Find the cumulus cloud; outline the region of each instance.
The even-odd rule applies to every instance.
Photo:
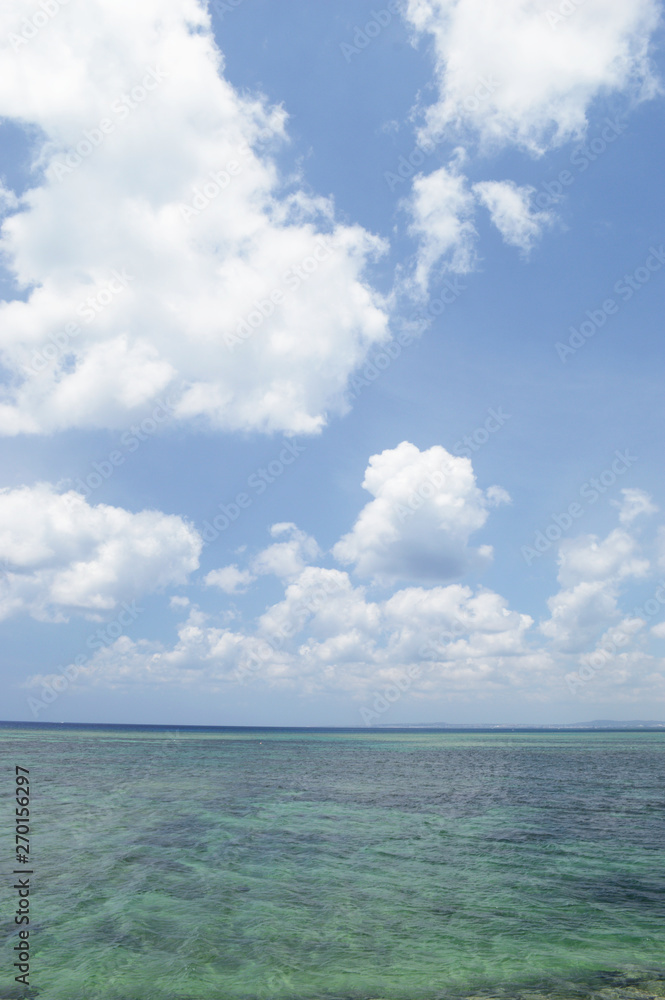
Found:
[[[223,58],[215,46],[204,5],[196,0],[148,0],[138,3],[92,0],[83,7],[66,6],[28,43],[11,44],[25,15],[21,0],[7,0],[0,13],[0,115],[30,127],[34,143],[34,181],[2,225],[2,254],[25,297],[0,306],[1,360],[7,372],[0,401],[0,434],[35,433],[71,427],[120,427],[168,389],[177,420],[201,420],[217,428],[315,433],[332,413],[343,411],[345,383],[372,346],[388,338],[385,301],[367,282],[367,264],[386,249],[384,243],[358,226],[337,223],[332,203],[279,176],[273,151],[286,141],[286,113],[258,97],[241,96],[223,77]],[[4,192],[5,209],[15,205],[15,195]]]
[[[561,583],[568,586],[587,581],[595,581],[619,580],[630,576],[639,577],[645,575],[649,568],[648,560],[640,559],[637,553],[637,541],[623,529],[613,529],[602,542],[595,535],[583,535],[571,540],[565,540],[561,543],[559,553],[559,579]]]
[[[488,506],[509,499],[505,491],[484,492],[477,487],[470,459],[453,456],[439,445],[422,452],[407,441],[370,458],[362,485],[375,498],[363,508],[352,530],[335,545],[332,552],[341,563],[354,564],[357,573],[386,581],[398,579],[437,582],[457,578],[472,568],[484,565],[492,558],[492,548],[486,545],[471,550],[468,545],[470,535],[484,525],[488,515]]]
[[[663,625],[644,626],[661,613],[664,586],[629,614],[619,600],[630,583],[643,580],[653,571],[636,538],[620,525],[603,538],[588,534],[560,541],[557,592],[548,600],[549,616],[535,629],[533,617],[512,608],[501,593],[448,580],[490,559],[491,547],[469,548],[469,537],[486,523],[490,506],[510,500],[501,488],[478,489],[470,462],[436,446],[423,451],[406,442],[370,458],[363,484],[372,496],[349,531],[333,548],[334,557],[379,582],[415,581],[379,598],[342,569],[316,565],[323,555],[315,539],[289,521],[271,526],[271,544],[253,555],[243,546],[235,552],[246,560],[208,572],[203,582],[228,595],[247,589],[260,575],[271,574],[280,579],[284,595],[248,622],[221,597],[217,613],[203,613],[180,594],[170,598],[171,608],[187,613],[173,642],[137,639],[109,632],[88,661],[81,657],[68,667],[67,682],[126,688],[138,683],[221,691],[231,685],[286,686],[301,694],[342,691],[361,702],[383,689],[419,698],[476,699],[513,692],[532,699],[563,697],[569,692],[591,697],[585,683],[592,677],[594,697],[631,697],[650,692],[659,698],[665,688],[661,661],[646,650],[647,633],[656,640],[665,635]],[[8,568],[0,590],[0,613],[4,616],[24,609],[39,619],[64,621],[72,612],[107,618],[119,602],[172,584],[183,585],[197,565],[202,539],[180,518],[149,510],[136,514],[104,505],[92,507],[77,493],[60,494],[47,483],[0,492],[0,556]],[[644,506],[630,491],[619,512]],[[53,680],[37,674],[26,682],[33,689]]]
[[[442,167],[428,175],[419,175],[414,179],[412,196],[405,203],[411,219],[409,231],[419,242],[412,280],[412,290],[418,295],[423,296],[437,271],[466,273],[475,269],[478,262],[476,247],[478,235],[475,225],[475,216],[479,203],[488,209],[492,223],[496,226],[507,244],[518,248],[526,258],[542,234],[543,229],[555,221],[551,212],[533,210],[532,199],[535,189],[529,186],[519,186],[510,181],[483,181],[470,186],[468,180],[458,169],[462,158],[459,154],[449,169]]]
[[[407,586],[382,599],[374,599],[344,571],[303,563],[320,555],[316,542],[290,522],[273,526],[272,534],[298,546],[298,568],[290,556],[268,557],[264,572],[278,572],[284,587],[283,597],[266,608],[254,622],[243,624],[238,615],[222,608],[216,616],[192,607],[173,644],[122,637],[100,646],[88,662],[69,664],[66,682],[129,689],[135,684],[158,684],[220,692],[232,685],[251,685],[264,689],[279,686],[304,694],[343,692],[356,700],[364,722],[372,722],[406,691],[410,698],[482,699],[490,695],[518,694],[534,701],[572,694],[586,700],[660,698],[665,692],[663,662],[645,649],[645,622],[660,612],[662,594],[629,614],[619,608],[619,592],[628,580],[642,579],[648,565],[638,557],[637,542],[619,528],[602,540],[588,535],[561,543],[559,574],[562,589],[549,600],[550,616],[536,631],[532,617],[512,609],[505,598],[490,589],[461,585]],[[270,547],[249,560],[250,571],[231,566],[209,574],[207,581],[229,591],[247,582]],[[367,471],[378,487],[386,480],[384,463],[397,460],[385,452]],[[62,679],[38,675],[26,681],[36,692],[44,682],[62,686]],[[415,517],[425,496],[416,493],[409,508]],[[655,639],[665,635],[664,626],[656,624],[649,631]],[[457,490],[463,508],[470,491]],[[408,487],[408,462],[399,464]],[[401,506],[406,490],[397,490]]]
[[[426,33],[433,38],[436,77],[439,93],[437,102],[429,108],[421,137],[424,142],[435,140],[443,134],[462,130],[476,134],[484,145],[513,144],[536,155],[584,134],[590,104],[600,95],[621,92],[635,100],[652,96],[658,88],[648,54],[650,40],[659,19],[659,6],[655,0],[636,0],[628,5],[622,0],[588,0],[574,7],[568,16],[557,15],[548,0],[506,0],[498,5],[489,0],[408,0],[405,16],[418,33]]]
[[[232,564],[210,572],[204,578],[205,585],[217,587],[228,594],[232,594],[241,591],[245,591],[249,585],[255,578],[249,570],[240,570],[236,564]]]
[[[151,510],[134,513],[104,504],[91,506],[76,492],[58,493],[51,484],[42,483],[35,486],[0,490],[0,555],[5,567],[0,578],[0,618],[26,611],[38,620],[65,621],[73,613],[85,614],[89,617],[111,612],[123,601],[176,584],[183,584],[197,567],[202,542],[197,532],[181,518]]]
[[[315,539],[298,529],[293,522],[284,522],[273,525],[270,530],[272,537],[288,536],[286,541],[276,542],[259,553],[252,561],[252,571],[258,575],[272,574],[280,578],[291,578],[296,576],[313,560],[319,555],[320,551]]]
[[[321,554],[315,539],[298,529],[294,523],[284,522],[272,525],[270,532],[273,537],[287,536],[287,540],[275,543],[262,550],[251,560],[250,569],[241,570],[234,564],[209,572],[204,581],[207,586],[215,586],[230,594],[245,590],[259,575],[273,575],[286,580],[297,577],[311,561]]]
[[[531,203],[535,189],[528,186],[519,186],[509,181],[485,181],[474,185],[473,190],[481,201],[489,211],[492,222],[499,230],[505,242],[520,249],[527,256],[540,237],[544,227],[553,223],[552,213],[533,210]]]
[[[623,497],[622,501],[610,500],[612,505],[619,508],[619,519],[621,524],[630,525],[639,515],[656,513],[659,509],[652,501],[651,497],[644,491],[638,488],[625,488],[620,491]]]
[[[459,173],[455,167],[448,168],[442,167],[428,175],[418,175],[413,182],[413,191],[408,207],[411,216],[410,233],[418,239],[420,244],[414,280],[417,288],[422,292],[426,291],[431,276],[438,266],[457,273],[466,273],[474,268],[476,260],[475,249],[476,231],[473,223],[474,199],[465,177]]]
[[[559,551],[559,579],[563,589],[547,601],[552,617],[541,624],[541,631],[562,649],[572,652],[579,652],[605,628],[619,617],[618,601],[619,583],[629,578],[643,578],[649,570],[649,561],[638,557],[636,541],[624,529],[615,529],[601,542],[597,536],[589,535],[562,542]]]
[[[252,630],[219,626],[197,609],[193,609],[172,646],[123,637],[96,652],[88,664],[75,669],[79,681],[108,686],[130,686],[137,683],[166,684],[220,691],[230,684],[285,685],[303,692],[343,691],[361,700],[378,685],[399,683],[406,675],[413,679],[413,693],[419,695],[468,694],[471,689],[480,697],[491,691],[510,689],[544,673],[549,661],[529,650],[526,637],[533,620],[509,610],[503,598],[492,592],[453,585],[428,589],[408,588],[381,602],[369,601],[364,588],[354,586],[345,571],[309,566],[285,587],[284,599],[267,609]],[[27,683],[35,688],[52,678],[37,675]]]

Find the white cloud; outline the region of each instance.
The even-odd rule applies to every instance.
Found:
[[[0,13],[0,115],[35,127],[36,185],[20,199],[21,210],[4,220],[1,251],[28,299],[1,306],[2,363],[11,374],[0,402],[0,433],[41,432],[70,427],[121,427],[164,391],[175,397],[175,419],[202,419],[217,428],[314,433],[322,427],[330,414],[343,411],[346,380],[371,347],[388,336],[384,299],[366,283],[367,263],[386,247],[359,226],[336,224],[332,203],[291,185],[288,195],[270,154],[285,138],[285,113],[260,99],[240,96],[222,76],[223,62],[210,33],[208,15],[196,0],[90,0],[83,6],[66,6],[28,43],[14,51],[9,39],[25,15],[21,0],[7,0]]]
[[[313,538],[300,530],[292,522],[283,522],[272,525],[270,532],[273,537],[288,536],[286,541],[277,542],[260,551],[251,561],[250,569],[241,570],[234,564],[209,572],[205,578],[205,585],[215,586],[230,594],[245,590],[259,575],[274,575],[281,579],[289,580],[299,576],[308,564],[320,555],[319,547]]]
[[[93,616],[112,611],[119,603],[163,588],[170,584],[182,584],[197,567],[202,544],[199,534],[179,517],[148,510],[137,513],[103,504],[91,507],[77,492],[59,493],[48,482],[34,486],[0,490],[0,557],[6,567],[0,579],[0,618],[24,611],[41,620],[64,621],[74,612]]]
[[[287,541],[275,543],[262,551],[252,560],[252,570],[256,575],[273,574],[280,578],[288,579],[297,576],[314,559],[321,553],[315,539],[298,529],[296,525],[290,522],[274,524],[271,528],[271,536],[278,537],[285,535],[289,536]]]
[[[355,585],[347,572],[303,563],[319,554],[315,541],[288,522],[272,526],[273,538],[288,535],[287,541],[268,548],[298,543],[297,570],[292,556],[271,554],[265,562],[265,572],[279,572],[284,585],[284,597],[266,608],[252,625],[242,625],[237,614],[222,607],[216,617],[192,608],[173,645],[121,637],[99,649],[85,665],[68,667],[67,682],[130,690],[135,683],[220,692],[245,683],[262,690],[280,685],[303,695],[325,692],[343,692],[356,700],[364,722],[377,720],[375,704],[381,712],[407,691],[409,699],[431,698],[480,703],[489,696],[517,696],[534,701],[571,696],[600,703],[664,697],[663,661],[645,651],[644,621],[656,612],[647,601],[643,617],[620,610],[618,597],[627,580],[642,578],[648,565],[637,557],[637,542],[618,528],[603,540],[585,535],[561,544],[559,578],[564,587],[548,601],[551,617],[534,630],[531,616],[512,610],[500,593],[458,584],[402,587],[384,599],[370,600],[364,587]],[[421,453],[411,445],[375,456],[366,473],[378,497],[397,496],[402,506],[417,463],[426,470],[421,482],[430,482],[442,463],[437,449]],[[208,582],[223,582],[230,591],[241,580],[248,583],[264,553],[248,560],[252,572],[233,566],[209,574]],[[471,488],[457,489],[458,515],[471,501],[480,503]],[[26,686],[37,690],[49,677],[32,676]],[[657,624],[649,632],[662,639],[665,628]],[[415,519],[422,505],[414,501],[411,507]],[[409,498],[431,501],[416,491]],[[457,466],[458,488],[465,469]],[[450,506],[452,492],[443,506]]]
[[[429,108],[422,138],[427,142],[457,130],[472,130],[485,145],[513,144],[536,154],[584,134],[590,104],[601,95],[625,91],[633,100],[654,95],[657,87],[648,57],[649,41],[660,16],[657,0],[587,0],[554,23],[548,13],[558,6],[541,0],[408,0],[406,18],[419,33],[425,32],[433,36],[436,74],[439,91],[438,101]]]
[[[531,203],[535,189],[528,186],[519,186],[509,181],[487,181],[474,184],[473,191],[489,211],[493,223],[499,230],[505,242],[520,249],[526,256],[540,237],[544,227],[551,224],[553,220],[551,213],[533,210]]]
[[[485,565],[492,556],[491,547],[486,545],[474,550],[468,547],[469,536],[485,524],[489,504],[505,501],[507,494],[494,491],[489,496],[477,487],[470,459],[453,456],[439,445],[422,452],[415,446],[407,441],[370,458],[362,486],[375,497],[361,511],[352,530],[335,545],[333,553],[340,562],[355,565],[356,573],[385,581],[398,579],[422,581],[445,581],[462,575],[473,567]]]
[[[620,491],[624,499],[621,502],[614,500],[609,501],[612,505],[619,508],[619,519],[622,524],[631,524],[634,519],[643,514],[650,514],[658,512],[657,506],[653,504],[651,497],[644,491],[638,488],[625,488]]]
[[[619,617],[618,602],[619,584],[629,578],[643,578],[649,570],[649,562],[636,556],[637,543],[626,531],[616,528],[602,541],[591,534],[562,542],[559,549],[559,580],[563,586],[562,590],[547,601],[552,617],[540,625],[541,631],[561,649],[571,652],[579,652],[605,628]]]
[[[381,602],[368,601],[363,587],[354,587],[345,572],[309,566],[285,588],[284,599],[266,610],[254,631],[218,627],[196,609],[192,611],[171,648],[155,642],[134,641],[125,636],[97,652],[80,671],[81,680],[114,687],[142,683],[219,690],[228,684],[288,685],[305,693],[319,691],[343,691],[361,700],[377,685],[399,682],[409,670],[414,678],[413,692],[422,696],[449,694],[482,697],[491,690],[510,689],[543,676],[549,660],[528,650],[525,637],[532,623],[530,617],[510,611],[501,597],[487,590],[475,594],[467,587],[408,588]],[[31,677],[28,686],[37,687],[49,678]]]
[[[406,203],[411,219],[409,231],[419,242],[411,286],[416,295],[424,295],[437,270],[464,273],[474,270],[478,261],[476,249],[477,233],[474,222],[475,211],[479,202],[489,210],[492,222],[499,230],[505,242],[520,249],[526,258],[542,233],[543,228],[554,223],[553,213],[534,210],[531,203],[534,189],[528,186],[519,186],[509,181],[485,181],[469,186],[467,178],[457,170],[463,158],[458,154],[450,169],[442,167],[427,176],[419,175],[414,179],[412,196]]]
[[[466,179],[454,166],[449,169],[442,167],[428,175],[418,175],[413,182],[413,192],[408,206],[412,220],[409,229],[410,234],[419,239],[420,243],[414,280],[417,287],[421,292],[425,292],[431,277],[437,266],[453,272],[465,273],[473,269],[476,261],[475,252],[476,231],[473,224],[474,198],[468,187]]]
[[[255,578],[251,572],[247,570],[239,570],[237,564],[232,564],[209,572],[204,579],[205,586],[212,586],[217,587],[229,594],[246,590],[248,586]]]
[[[631,576],[637,577],[644,576],[649,568],[649,562],[636,556],[637,544],[634,538],[625,531],[618,528],[610,532],[602,542],[595,535],[581,535],[574,539],[562,541],[559,550],[559,579],[562,584],[569,586],[586,581],[596,581],[619,580]]]
[[[551,616],[549,620],[543,622],[540,627],[542,633],[554,642],[555,646],[567,652],[573,653],[582,651],[588,643],[595,640],[599,632],[618,617],[616,586],[605,581],[585,581],[562,591],[547,600]]]

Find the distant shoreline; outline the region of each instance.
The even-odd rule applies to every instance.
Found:
[[[429,732],[484,732],[488,733],[503,732],[547,733],[566,732],[665,732],[665,721],[623,721],[601,720],[584,723],[556,724],[510,724],[498,723],[472,724],[418,723],[385,724],[361,727],[339,726],[273,726],[255,725],[251,726],[231,725],[214,726],[209,725],[131,723],[62,722],[0,720],[0,728],[19,728],[39,730],[86,729],[107,730],[201,732],[317,732],[336,733]]]

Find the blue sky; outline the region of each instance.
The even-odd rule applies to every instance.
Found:
[[[660,337],[665,260],[662,181],[663,112],[661,7],[655,3],[440,0],[324,5],[182,2],[54,4],[27,14],[18,0],[2,9],[4,68],[0,74],[3,230],[0,544],[3,718],[213,724],[361,725],[406,722],[572,722],[595,718],[664,718],[665,554]]]

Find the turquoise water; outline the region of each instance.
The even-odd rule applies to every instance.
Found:
[[[14,763],[31,768],[35,891],[32,901],[32,995],[45,1000],[312,1000],[316,998],[408,1000],[465,997],[642,998],[665,995],[665,733],[537,733],[206,731],[0,727],[4,780],[2,828],[10,858]],[[13,919],[2,916],[0,998],[23,997],[12,978]]]

